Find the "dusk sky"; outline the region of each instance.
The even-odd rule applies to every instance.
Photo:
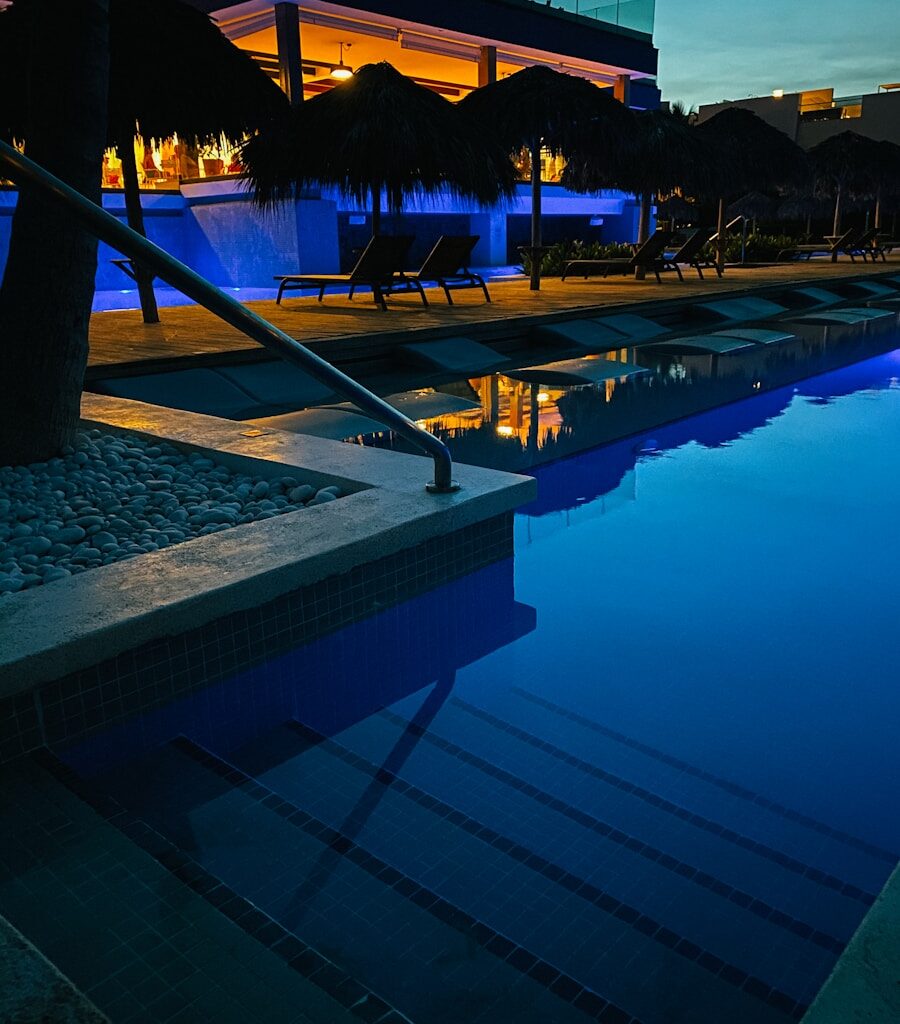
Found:
[[[654,40],[660,51],[659,82],[665,100],[682,100],[688,106],[769,93],[781,87],[787,92],[810,88],[834,86],[836,96],[875,92],[879,84],[900,80],[900,0],[657,0]]]

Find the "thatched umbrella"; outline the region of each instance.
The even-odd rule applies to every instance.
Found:
[[[244,173],[260,205],[267,206],[292,198],[301,189],[318,184],[338,186],[342,194],[364,206],[371,201],[373,234],[379,233],[382,192],[390,210],[398,213],[406,199],[445,191],[488,207],[513,194],[515,170],[505,151],[489,139],[475,133],[453,104],[407,77],[385,62],[362,66],[353,77],[291,110],[287,118],[250,139],[241,150]]]
[[[717,186],[715,190],[718,194],[717,261],[720,270],[724,268],[726,205],[727,198],[751,191],[780,187],[800,180],[806,167],[806,157],[802,149],[781,131],[773,127],[749,110],[732,105],[697,126],[697,130],[709,140],[717,155]]]
[[[287,98],[249,56],[227,39],[207,15],[181,0],[155,0],[150,6],[130,0],[109,0],[109,145],[116,147],[121,158],[128,223],[133,229],[145,234],[133,145],[137,133],[148,143],[177,134],[183,144],[213,143],[223,136],[236,142],[288,110]],[[27,27],[23,2],[19,0],[0,16],[0,93],[4,93],[4,114],[0,114],[0,133],[27,140],[27,98],[24,94]],[[152,279],[138,268],[137,280],[145,322],[158,322]]]
[[[569,156],[562,178],[563,184],[577,192],[595,192],[607,186],[638,194],[641,204],[637,243],[642,244],[648,237],[651,205],[654,193],[667,192],[680,188],[690,194],[706,191],[712,183],[711,168],[713,162],[709,144],[683,116],[666,110],[648,110],[636,114],[628,146],[608,148],[594,127],[582,133]],[[645,268],[637,268],[635,276],[644,277]]]
[[[881,229],[882,215],[886,206],[891,205],[895,207],[897,196],[900,191],[900,146],[887,140],[877,142],[878,158],[871,169],[875,188],[874,228]]]
[[[805,221],[805,233],[808,238],[811,234],[812,219],[824,216],[828,208],[825,201],[808,190],[803,190],[790,194],[778,203],[775,213],[776,218],[781,221]]]
[[[674,193],[657,202],[658,212],[662,218],[674,223],[676,221],[687,221],[692,222],[698,214],[698,205],[689,202],[681,195]]]
[[[844,131],[831,137],[811,148],[809,152],[815,189],[821,195],[834,198],[833,236],[841,234],[841,220],[846,200],[851,197],[869,193],[874,187],[874,169],[881,157],[879,142],[851,131]],[[838,258],[835,252],[832,259]]]
[[[494,139],[510,153],[528,149],[531,165],[532,223],[531,240],[531,289],[539,291],[542,253],[541,218],[541,149],[546,148],[552,153],[566,156],[572,151],[581,132],[591,130],[598,145],[611,149],[623,144],[632,131],[633,117],[625,106],[613,98],[610,90],[601,89],[584,79],[539,66],[530,66],[508,77],[475,90],[460,102],[459,107],[478,132]]]

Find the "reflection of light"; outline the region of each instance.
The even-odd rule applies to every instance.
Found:
[[[540,404],[548,401],[550,397],[549,392],[544,391],[537,393],[537,400]]]
[[[427,422],[426,420],[418,420],[416,421],[415,421],[417,426],[423,429],[426,428]]]
[[[780,88],[772,91],[772,97],[778,99],[783,98],[784,94],[784,90]]]
[[[497,434],[501,436],[513,436],[514,432],[513,426],[505,425],[501,425],[496,428]]]

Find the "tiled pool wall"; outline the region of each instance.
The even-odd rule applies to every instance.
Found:
[[[0,699],[0,764],[37,748],[69,743],[242,671],[298,645],[303,645],[381,610],[512,555],[513,551],[513,514],[509,512],[467,527],[304,587],[252,609],[235,612],[178,635],[159,638],[96,665],[72,673],[28,692]]]

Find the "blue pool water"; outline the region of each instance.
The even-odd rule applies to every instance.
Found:
[[[895,636],[900,590],[900,350],[536,470],[542,496],[517,516],[515,557],[346,629],[68,752],[67,758],[92,785],[110,792],[214,875],[415,1022],[631,1021],[651,1024],[789,1021],[800,1018],[896,863],[900,844],[900,707]]]

